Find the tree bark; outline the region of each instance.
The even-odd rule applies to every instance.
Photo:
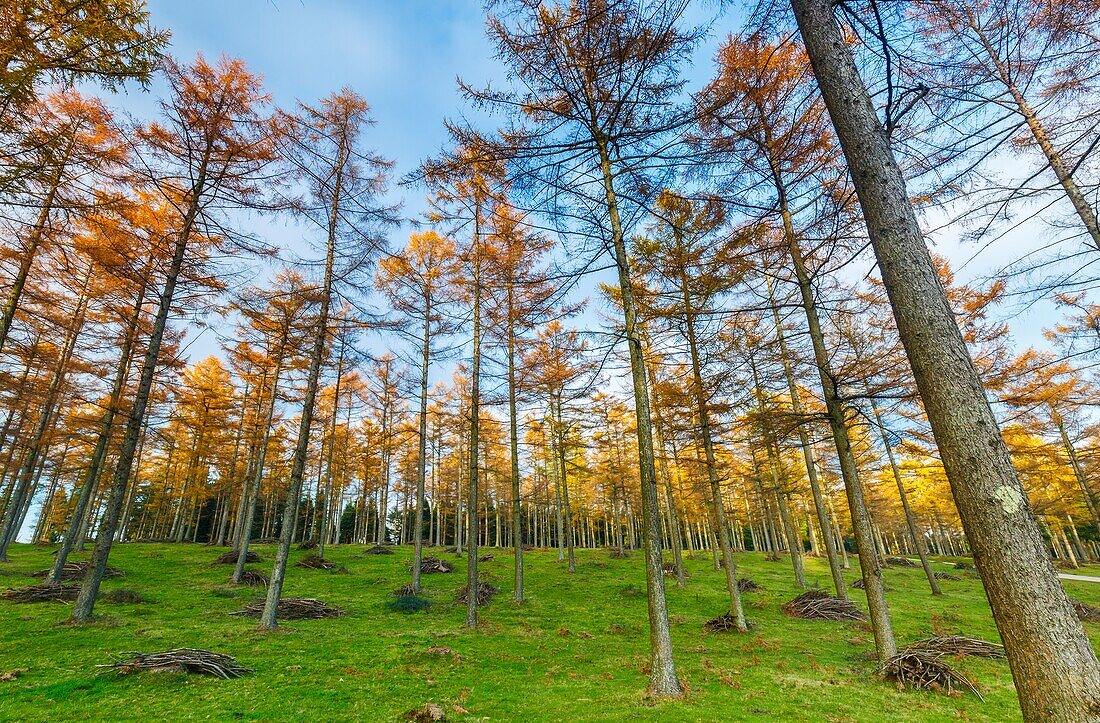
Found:
[[[790,0],[818,82],[848,163],[887,293],[967,536],[1006,650],[1026,721],[1100,721],[1100,665],[1047,556],[1035,518],[1000,434],[979,375],[971,359],[931,259],[888,140],[833,13],[830,0]]]

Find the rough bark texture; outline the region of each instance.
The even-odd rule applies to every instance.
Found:
[[[1026,721],[1100,721],[1100,665],[1053,569],[1031,508],[1014,469],[975,368],[941,286],[887,138],[827,0],[791,0],[794,12],[819,84],[848,163],[884,283],[974,557],[1003,640]]]

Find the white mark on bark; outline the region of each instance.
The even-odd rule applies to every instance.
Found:
[[[994,494],[994,496],[1001,505],[1006,514],[1013,514],[1022,509],[1025,503],[1022,495],[1014,486],[1008,485],[998,487]]]

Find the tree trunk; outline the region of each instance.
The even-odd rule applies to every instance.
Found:
[[[1026,721],[1100,721],[1100,664],[1046,554],[1036,521],[999,431],[979,375],[972,362],[930,256],[888,140],[837,23],[830,0],[790,0],[813,68],[849,166],[885,286],[973,554],[1006,650]]]

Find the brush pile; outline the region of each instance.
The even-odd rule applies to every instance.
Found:
[[[906,567],[913,568],[918,567],[919,564],[908,558],[893,556],[886,557],[884,561],[887,565],[899,567]]]
[[[323,570],[334,570],[336,567],[335,563],[329,561],[318,555],[310,555],[295,563],[295,567]]]
[[[486,562],[494,560],[495,556],[492,554],[487,554],[478,557],[478,562]]]
[[[477,582],[477,603],[479,606],[488,604],[496,594],[500,594],[500,588],[486,582]],[[469,584],[461,588],[458,592],[457,601],[461,603],[469,603]]]
[[[453,572],[453,568],[450,563],[434,557],[426,557],[421,559],[420,566],[421,574],[445,573],[449,573]]]
[[[624,559],[628,557],[627,552],[617,549],[612,549],[609,556],[613,559]]]
[[[403,597],[416,595],[417,591],[411,582],[394,590],[391,594],[395,597]]]
[[[941,691],[949,695],[953,693],[956,687],[968,689],[981,699],[981,696],[971,681],[942,661],[941,656],[906,649],[885,661],[878,670],[879,674],[896,683],[899,689],[907,687],[912,689]]]
[[[676,564],[671,562],[663,564],[663,571],[666,576],[677,576],[678,573]],[[685,569],[684,573],[684,577],[690,576]]]
[[[392,549],[381,545],[375,545],[363,551],[365,555],[393,555],[394,553]]]
[[[783,611],[787,616],[805,619],[843,621],[847,620],[860,621],[867,621],[867,616],[851,601],[833,597],[823,590],[817,589],[811,589],[798,596],[783,606]]]
[[[312,550],[318,548],[318,543],[314,540],[305,540],[298,545],[296,549],[303,551]]]
[[[79,583],[70,585],[43,583],[36,585],[18,588],[10,588],[0,593],[0,599],[18,603],[53,602],[68,602],[75,601],[82,587]]]
[[[236,564],[239,556],[239,551],[231,550],[218,556],[215,560],[215,564]],[[246,553],[245,560],[246,563],[258,563],[263,560],[257,553],[250,551]]]
[[[960,577],[949,573],[938,571],[933,573],[935,579],[939,580],[956,581],[960,581],[963,579]]]
[[[85,578],[91,565],[89,561],[77,561],[75,562],[66,562],[62,569],[60,577],[60,582],[66,582]],[[117,577],[123,575],[122,571],[106,565],[104,572],[104,577]],[[50,570],[46,569],[30,573],[31,577],[45,578],[49,576]]]
[[[971,562],[962,561],[954,563],[954,568],[958,570],[974,570],[974,566]]]
[[[1070,601],[1077,615],[1081,621],[1088,622],[1100,622],[1100,609],[1087,604],[1070,597]]]
[[[317,619],[339,617],[347,613],[343,609],[312,598],[282,598],[279,602],[276,613],[276,618],[286,620]],[[230,613],[232,615],[251,617],[261,617],[266,602],[262,599],[249,604],[242,610]]]
[[[133,652],[122,653],[113,663],[95,666],[101,668],[113,668],[123,675],[140,671],[161,672],[182,672],[202,674],[227,679],[236,678],[253,671],[241,665],[232,656],[199,649],[183,648],[148,654]]]
[[[703,627],[706,632],[716,633],[725,632],[737,632],[736,617],[728,613],[708,620],[704,623]]]
[[[249,587],[261,586],[266,587],[270,582],[268,576],[254,569],[245,569],[242,575],[240,583]]]
[[[751,578],[744,577],[746,578],[737,578],[737,584],[738,590],[743,593],[746,592],[755,592],[763,589],[762,586],[757,583]]]
[[[967,656],[1004,659],[1005,655],[1003,646],[982,640],[960,635],[950,635],[948,636],[934,636],[930,638],[919,640],[905,647],[904,651],[941,656]]]

